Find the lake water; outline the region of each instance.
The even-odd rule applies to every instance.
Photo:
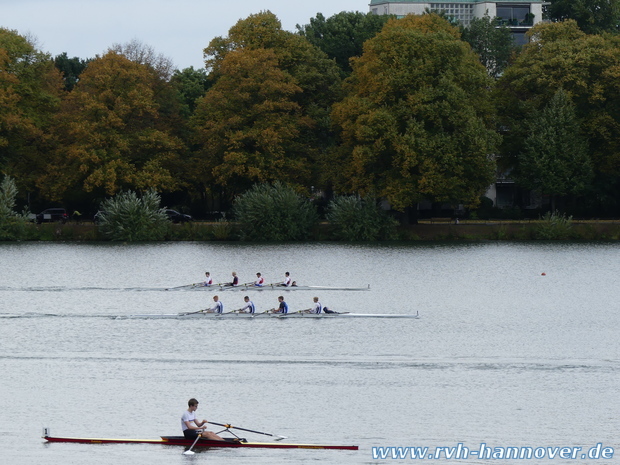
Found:
[[[414,460],[373,459],[373,447],[455,447],[460,443],[474,451],[483,443],[490,447],[581,447],[585,452],[599,443],[620,453],[620,414],[616,405],[620,383],[620,246],[613,244],[533,244],[497,243],[371,246],[326,244],[281,245],[178,243],[129,245],[24,243],[0,245],[0,456],[6,464],[226,464],[354,464],[410,462]],[[123,315],[194,312],[210,305],[212,291],[164,291],[170,287],[201,281],[208,270],[217,282],[227,281],[234,270],[245,283],[261,271],[268,282],[280,281],[287,270],[300,285],[371,286],[370,291],[297,291],[284,294],[292,310],[310,307],[316,293],[323,304],[341,311],[376,313],[420,313],[420,319],[237,320],[123,319]],[[360,451],[236,449],[206,451],[187,457],[182,448],[153,445],[90,445],[45,443],[40,436],[44,425],[56,436],[147,438],[180,434],[180,417],[191,396],[199,399],[198,417],[289,437],[286,442],[360,445]],[[277,306],[277,291],[250,293],[259,311]],[[243,292],[219,293],[228,311],[242,306]],[[459,460],[423,460],[427,463],[506,463],[472,456]],[[546,459],[528,463],[591,463],[579,454],[576,460]],[[247,433],[248,440],[270,439]]]

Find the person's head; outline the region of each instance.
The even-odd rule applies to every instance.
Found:
[[[279,296],[278,299],[280,302],[284,301],[284,297],[283,296]]]
[[[205,272],[205,274],[207,277],[210,276],[210,272]]]
[[[216,294],[213,298],[213,299],[216,303],[219,299],[219,298]]]
[[[285,276],[288,276],[286,277],[290,276],[290,273],[289,272],[285,272]]]
[[[245,302],[248,302],[250,300],[249,297],[250,296],[245,296],[244,299]]]
[[[195,398],[191,398],[188,402],[188,406],[191,407],[198,406],[199,402]]]
[[[232,276],[236,276],[237,274],[234,270],[232,273]]]
[[[258,277],[262,276],[261,275],[260,271],[259,273],[256,273],[257,278]]]
[[[318,302],[319,298],[318,300],[318,297],[314,297],[313,300],[315,303]]]

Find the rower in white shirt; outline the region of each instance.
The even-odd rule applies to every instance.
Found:
[[[313,307],[310,309],[309,313],[320,314],[322,311],[322,306],[320,302],[319,301],[318,297],[314,297],[313,299],[314,303]]]
[[[290,287],[292,282],[291,277],[290,279],[290,274],[289,272],[285,272],[285,278],[283,282],[279,283],[279,286]]]
[[[203,286],[205,286],[207,287],[212,285],[213,283],[212,277],[210,276],[210,272],[205,272],[205,276],[206,276]]]
[[[254,314],[255,312],[255,306],[248,296],[244,296],[245,306],[238,311],[241,313],[247,313]]]
[[[261,287],[264,285],[264,279],[261,274],[262,273],[256,273],[257,279],[254,284],[254,286]]]
[[[205,311],[208,313],[219,313],[219,314],[223,313],[224,308],[223,304],[220,300],[219,302],[219,298],[217,295],[213,297],[214,305],[210,308]]]

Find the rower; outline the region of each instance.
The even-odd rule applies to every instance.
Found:
[[[226,286],[238,286],[239,282],[239,279],[236,272],[233,271],[232,274],[232,282],[228,283],[226,283]]]
[[[255,306],[248,296],[244,296],[245,306],[238,311],[241,313],[247,313],[254,314],[255,312]]]
[[[274,309],[273,313],[283,314],[287,314],[288,312],[288,304],[284,301],[284,297],[282,296],[278,296],[279,306],[277,310]]]
[[[285,277],[284,281],[278,284],[279,286],[290,287],[292,282],[292,281],[290,277],[290,273],[288,271],[286,272],[285,273]]]
[[[220,314],[223,313],[224,308],[223,304],[220,300],[219,302],[219,298],[216,294],[213,298],[214,302],[214,306],[206,310],[207,313],[216,313]]]
[[[254,286],[261,287],[264,285],[264,279],[261,274],[260,272],[258,273],[256,273],[257,279],[254,284]]]
[[[203,286],[208,287],[212,285],[213,281],[210,275],[210,272],[205,272],[206,279],[205,280],[203,284]]]
[[[310,309],[309,313],[318,314],[319,314],[322,312],[323,308],[320,302],[319,301],[318,297],[314,297],[313,299],[314,303],[313,307]]]
[[[183,414],[181,419],[182,421],[182,428],[183,434],[186,439],[195,440],[199,435],[204,438],[214,440],[219,440],[223,441],[224,439],[213,432],[207,431],[204,425],[208,423],[206,420],[198,421],[195,417],[195,412],[198,407],[199,402],[194,398],[193,398],[188,401],[188,409]]]

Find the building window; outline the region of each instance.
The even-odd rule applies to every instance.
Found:
[[[496,15],[502,25],[513,26],[527,26],[533,24],[533,16],[530,12],[530,6],[520,5],[518,6],[498,6]]]
[[[465,26],[469,26],[470,23],[473,17],[473,4],[451,3],[430,3],[430,11],[440,14],[442,13],[449,17],[456,19]]]

